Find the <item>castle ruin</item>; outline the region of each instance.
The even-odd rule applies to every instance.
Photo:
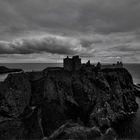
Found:
[[[75,56],[74,56],[71,58],[70,59],[67,55],[67,57],[63,59],[63,66],[64,70],[71,71],[77,71],[83,66],[85,65],[81,63],[81,58],[77,55]],[[99,62],[97,63],[96,68],[100,69],[109,68],[123,68],[123,63],[118,61],[116,64],[107,64],[101,65],[101,63]],[[94,66],[92,63],[91,65],[89,60],[86,64],[86,66]]]
[[[67,55],[67,58],[64,58],[63,61],[63,65],[65,70],[72,71],[76,71],[80,69],[81,67],[81,58],[78,57],[80,56],[74,56],[71,58],[70,59]]]

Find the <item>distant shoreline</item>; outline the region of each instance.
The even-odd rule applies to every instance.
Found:
[[[13,72],[22,72],[24,70],[20,69],[17,69],[13,68],[15,69],[8,68],[4,66],[0,66],[0,74],[7,74]]]

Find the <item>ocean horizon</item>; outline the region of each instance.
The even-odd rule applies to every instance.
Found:
[[[4,66],[10,68],[18,68],[24,70],[25,72],[30,71],[41,71],[46,68],[49,67],[63,67],[63,63],[0,63],[0,66]],[[136,83],[140,83],[140,63],[125,63],[124,65],[124,69],[125,67],[131,74],[133,78],[133,82]],[[0,81],[2,81],[6,78],[8,74],[1,74],[0,77]],[[103,65],[108,63],[102,63]]]

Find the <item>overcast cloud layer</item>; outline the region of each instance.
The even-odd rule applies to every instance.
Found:
[[[93,63],[99,61],[104,62],[115,62],[118,60],[122,60],[123,62],[136,63],[140,62],[140,0],[0,0],[0,62],[61,62],[62,58],[67,55],[80,55],[84,60],[91,59]]]

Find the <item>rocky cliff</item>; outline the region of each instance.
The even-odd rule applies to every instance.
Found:
[[[0,66],[0,74],[2,74],[14,72],[22,72],[24,70],[20,69],[16,69],[8,68],[4,66]]]
[[[48,139],[70,139],[68,138],[77,139],[88,139],[89,137],[93,139],[96,138],[105,138],[110,135],[114,136],[113,127],[117,123],[122,119],[132,116],[138,107],[135,98],[133,83],[131,75],[125,68],[103,69],[97,69],[92,66],[82,66],[81,70],[71,72],[64,70],[61,68],[45,69],[42,74],[41,78],[34,80],[31,79],[30,73],[10,74],[6,80],[0,84],[0,118],[1,116],[0,125],[0,138],[29,139],[40,139],[44,137]],[[71,125],[67,125],[67,120],[71,120]],[[11,133],[11,127],[13,128]]]

